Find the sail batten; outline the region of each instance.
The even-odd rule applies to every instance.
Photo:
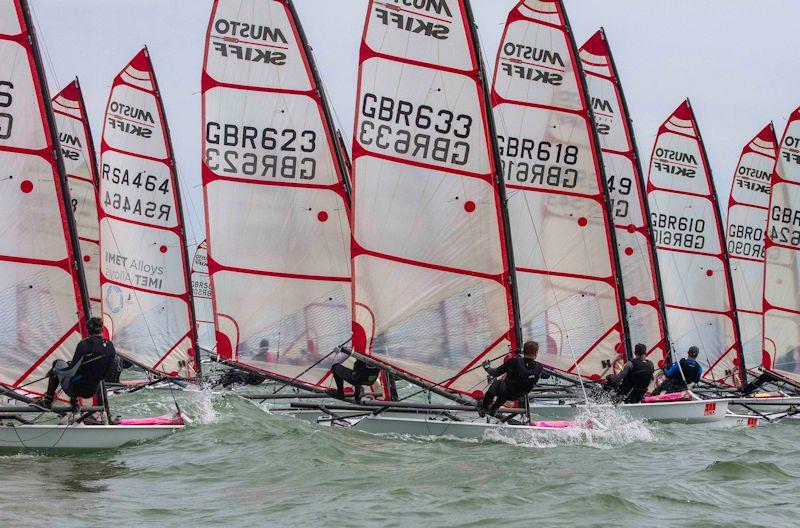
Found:
[[[685,354],[689,347],[696,346],[700,349],[700,361],[704,369],[703,377],[706,381],[726,386],[740,386],[746,382],[730,269],[715,186],[705,151],[692,109],[687,99],[676,109],[660,128],[652,151],[647,188],[653,230],[664,293],[667,320],[675,361]]]
[[[800,107],[789,118],[779,148],[778,155],[770,181],[771,192],[767,215],[763,304],[763,349],[762,364],[764,368],[788,377],[795,382],[800,382]]]
[[[497,55],[492,100],[506,187],[523,339],[540,342],[539,360],[552,369],[597,380],[622,364],[629,349],[620,274],[614,246],[615,236],[608,207],[608,193],[600,159],[600,146],[590,118],[589,99],[578,54],[562,3],[555,0],[521,0],[509,15]]]
[[[0,205],[4,213],[1,227],[0,256],[0,384],[9,387],[19,387],[30,393],[41,394],[46,388],[45,376],[55,359],[70,359],[85,329],[84,321],[89,309],[80,264],[76,259],[80,253],[74,222],[67,208],[69,200],[65,170],[57,146],[58,136],[34,30],[26,0],[1,0],[0,5],[0,156]]]
[[[485,379],[472,368],[478,361],[499,359],[517,344],[501,183],[498,178],[486,88],[468,1],[448,0],[395,10],[385,2],[369,2],[359,59],[357,114],[353,145],[353,346],[358,352],[425,386],[444,385],[450,393],[476,396]],[[411,33],[397,20],[426,21],[436,19],[429,32]]]
[[[149,369],[176,376],[193,377],[199,374],[195,320],[192,304],[186,242],[178,181],[166,117],[150,56],[146,48],[140,51],[114,79],[106,110],[102,137],[99,194],[100,249],[101,253],[100,276],[104,330],[113,339],[118,350],[130,360]]]
[[[287,0],[215,0],[208,25],[202,82],[204,134],[203,183],[206,207],[208,262],[218,355],[224,360],[306,388],[330,387],[331,349],[347,342],[351,332],[350,218],[345,163],[335,131],[325,94],[293,3]],[[261,37],[238,33],[243,28],[256,28]],[[264,60],[248,61],[242,58],[255,53]]]

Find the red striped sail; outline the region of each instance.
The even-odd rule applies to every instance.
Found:
[[[771,180],[771,195],[768,212],[764,289],[764,324],[763,329],[764,343],[763,366],[800,382],[800,107],[790,115],[781,143],[776,165]]]
[[[42,393],[46,387],[45,375],[55,359],[70,359],[84,329],[83,324],[88,308],[76,259],[77,243],[71,217],[67,209],[66,177],[57,150],[56,128],[50,105],[50,100],[27,4],[24,0],[1,0],[0,5],[0,190],[0,209],[3,213],[0,222],[0,371],[0,384],[9,387],[20,387],[32,393]]]
[[[198,340],[199,346],[211,351],[215,346],[213,306],[211,292],[210,280],[208,272],[207,251],[207,244],[205,240],[198,245],[192,261],[191,272],[192,294],[197,327]]]
[[[765,247],[765,237],[770,191],[770,182],[777,155],[777,141],[773,127],[770,123],[744,147],[734,174],[728,205],[727,226],[727,245],[743,351],[746,367],[751,368],[762,365],[763,338],[762,334],[763,318],[763,290]]]
[[[492,98],[506,183],[523,337],[540,342],[539,360],[549,367],[574,375],[597,379],[610,372],[615,362],[625,359],[626,339],[623,295],[615,254],[614,236],[602,166],[580,62],[562,3],[555,0],[527,0],[519,2],[509,15],[497,57]]]
[[[729,386],[741,386],[745,380],[740,337],[736,318],[731,279],[717,196],[706,154],[691,106],[687,100],[678,107],[659,129],[651,157],[647,190],[663,288],[668,326],[675,360],[685,355],[689,347],[696,346],[700,349],[699,360],[704,370],[703,377],[706,381]]]
[[[331,349],[348,341],[351,331],[350,263],[349,256],[350,226],[344,167],[321,84],[293,4],[287,0],[216,0],[213,6],[208,28],[202,84],[203,98],[203,180],[207,219],[208,265],[212,286],[218,356],[224,359],[264,373],[271,377],[311,388],[330,385]]]
[[[89,123],[79,82],[76,78],[51,100],[58,132],[61,153],[68,179],[71,208],[76,226],[87,292],[89,297],[91,313],[100,316],[100,280],[99,276],[100,262],[97,192],[97,162]]]
[[[359,60],[357,111],[353,147],[353,345],[356,350],[425,386],[438,385],[451,392],[478,396],[486,381],[482,370],[473,368],[482,360],[499,358],[517,343],[501,195],[502,181],[498,176],[482,67],[467,1],[445,0],[408,5],[372,0],[368,6]],[[423,26],[426,31],[408,31]]]
[[[644,343],[648,353],[660,366],[667,358],[668,344],[662,294],[654,246],[649,221],[649,208],[645,193],[645,182],[631,122],[618,74],[604,31],[600,29],[581,47],[580,54],[590,96],[612,208],[621,276],[624,287],[629,334],[632,344]]]
[[[150,369],[191,378],[199,372],[199,363],[195,360],[196,334],[189,283],[189,273],[184,226],[174,160],[163,106],[148,51],[143,48],[114,79],[106,110],[102,140],[99,194],[100,204],[101,287],[104,325],[118,351],[133,361]]]

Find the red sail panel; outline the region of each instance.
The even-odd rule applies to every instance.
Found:
[[[481,65],[473,35],[467,1],[397,3],[371,0],[368,7],[359,60],[357,112],[353,146],[353,344],[356,351],[404,373],[423,384],[438,384],[453,392],[474,395],[486,383],[482,369],[470,370],[481,360],[502,357],[516,341],[502,208]]]
[[[509,15],[497,57],[492,98],[506,183],[523,337],[540,342],[539,360],[549,367],[571,374],[596,379],[610,372],[615,362],[624,359],[624,308],[621,300],[619,274],[614,252],[614,234],[608,208],[599,148],[594,132],[577,52],[561,2],[553,0],[526,0],[519,3]]]
[[[629,335],[632,344],[643,343],[647,348],[647,355],[660,366],[666,361],[668,350],[663,302],[655,252],[649,221],[649,209],[645,192],[645,181],[622,88],[604,31],[600,29],[580,48],[580,57],[586,77],[596,129],[601,147],[606,183],[611,200],[621,277],[624,288]]]
[[[771,180],[771,196],[768,211],[763,307],[764,311],[763,337],[764,341],[763,366],[800,382],[800,107],[791,114],[781,142],[776,165]]]
[[[101,165],[99,190],[100,202],[101,289],[104,325],[118,351],[133,361],[153,370],[188,377],[196,375],[199,366],[195,360],[196,334],[192,312],[185,235],[173,155],[163,108],[148,51],[144,48],[114,79],[105,115],[101,149]]]
[[[192,261],[191,272],[192,295],[196,320],[199,347],[209,350],[215,348],[215,333],[213,307],[207,256],[207,244],[204,239],[197,248]]]
[[[31,393],[42,393],[46,387],[46,380],[42,380],[55,359],[69,359],[81,337],[86,307],[77,266],[74,233],[67,207],[67,196],[61,163],[57,152],[56,131],[50,107],[50,101],[26,2],[18,0],[0,0],[0,190],[0,209],[4,212],[0,221],[0,359],[0,384],[11,387],[23,387]]]
[[[749,369],[762,364],[763,337],[762,333],[763,319],[763,289],[767,212],[770,196],[770,182],[777,155],[777,140],[773,126],[769,124],[743,148],[734,175],[728,204],[727,227],[727,246],[745,364]]]
[[[312,386],[330,386],[332,382],[328,373],[333,357],[326,358],[334,347],[346,343],[351,335],[350,241],[349,212],[344,170],[326,102],[302,28],[290,1],[284,0],[215,0],[208,27],[202,84],[203,98],[203,178],[208,236],[208,261],[215,314],[217,352],[222,358],[263,372],[272,377]]]
[[[100,316],[100,269],[99,230],[97,196],[97,165],[91,133],[79,81],[75,79],[51,100],[58,132],[61,153],[68,179],[71,208],[77,231],[86,287],[90,302],[91,313]]]
[[[704,380],[722,385],[739,386],[744,382],[744,366],[741,358],[740,339],[719,207],[713,179],[693,112],[687,99],[659,128],[651,158],[647,190],[663,288],[667,319],[674,360],[684,356],[691,345],[699,347]]]

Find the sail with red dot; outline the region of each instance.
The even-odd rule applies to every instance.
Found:
[[[321,82],[293,4],[287,0],[215,0],[208,27],[202,83],[203,113],[203,182],[206,208],[208,261],[216,327],[217,354],[224,360],[261,372],[272,378],[313,389],[332,386],[329,372],[335,347],[347,343],[351,334],[350,237],[349,210],[344,163]]]
[[[68,179],[71,210],[76,226],[87,292],[89,296],[91,313],[99,317],[101,313],[100,302],[100,274],[99,226],[97,210],[97,162],[87,115],[79,82],[76,78],[51,100],[58,132],[61,153]]]
[[[132,361],[149,369],[175,376],[194,377],[200,372],[196,357],[196,334],[191,295],[185,233],[175,166],[164,109],[149,54],[143,48],[114,79],[106,110],[102,137],[99,194],[100,249],[101,255],[101,290],[104,328],[120,353]]]
[[[770,182],[777,155],[777,141],[773,127],[770,123],[743,148],[734,175],[728,204],[727,227],[727,245],[743,351],[746,367],[753,368],[762,364],[763,288],[765,252],[765,236],[770,195]]]
[[[357,111],[353,147],[353,349],[424,386],[436,386],[450,393],[478,396],[487,381],[479,362],[499,359],[517,346],[502,196],[502,179],[498,176],[483,66],[468,1],[404,2],[369,1],[359,59]]]
[[[763,367],[789,377],[796,382],[800,382],[800,107],[791,114],[782,139],[775,168],[771,178],[771,195],[768,211],[763,305],[764,313],[763,338]]]
[[[89,308],[83,291],[75,230],[68,209],[69,200],[63,166],[57,150],[57,134],[50,106],[50,100],[27,4],[24,0],[0,0],[0,191],[0,209],[3,213],[0,223],[0,368],[0,384],[7,387],[20,388],[32,394],[42,394],[46,388],[46,374],[56,359],[69,360],[82,337],[84,320]]]
[[[549,367],[574,376],[598,380],[624,363],[628,347],[622,287],[615,251],[615,235],[608,205],[609,200],[580,61],[562,3],[554,0],[527,0],[519,2],[509,15],[497,57],[492,98],[506,185],[523,339],[540,343],[539,361]]]
[[[632,344],[642,343],[646,346],[647,356],[660,366],[667,360],[668,342],[660,280],[649,221],[649,209],[645,192],[645,182],[633,129],[618,74],[605,33],[601,28],[582,46],[579,54],[586,78],[597,135],[601,147],[606,183],[611,201],[621,278],[624,287],[629,336]]]
[[[744,365],[729,266],[716,191],[705,151],[692,109],[687,99],[678,107],[659,129],[651,156],[647,191],[663,289],[667,320],[673,352],[672,360],[685,356],[689,347],[696,346],[700,349],[699,361],[703,369],[703,380],[720,385],[740,386],[745,382]]]

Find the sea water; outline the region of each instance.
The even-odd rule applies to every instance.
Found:
[[[322,427],[290,417],[271,414],[249,400],[222,392],[145,390],[111,398],[116,412],[129,416],[171,413],[176,403],[194,422],[182,432],[153,442],[106,452],[67,454],[26,453],[0,456],[0,526],[120,527],[131,526],[418,526],[465,527],[494,526],[547,527],[568,526],[591,527],[782,527],[800,524],[800,455],[800,425],[782,424],[755,427],[714,428],[701,425],[635,423],[613,412],[590,416],[604,427],[562,436],[488,434],[484,441],[374,436],[346,429]]]

